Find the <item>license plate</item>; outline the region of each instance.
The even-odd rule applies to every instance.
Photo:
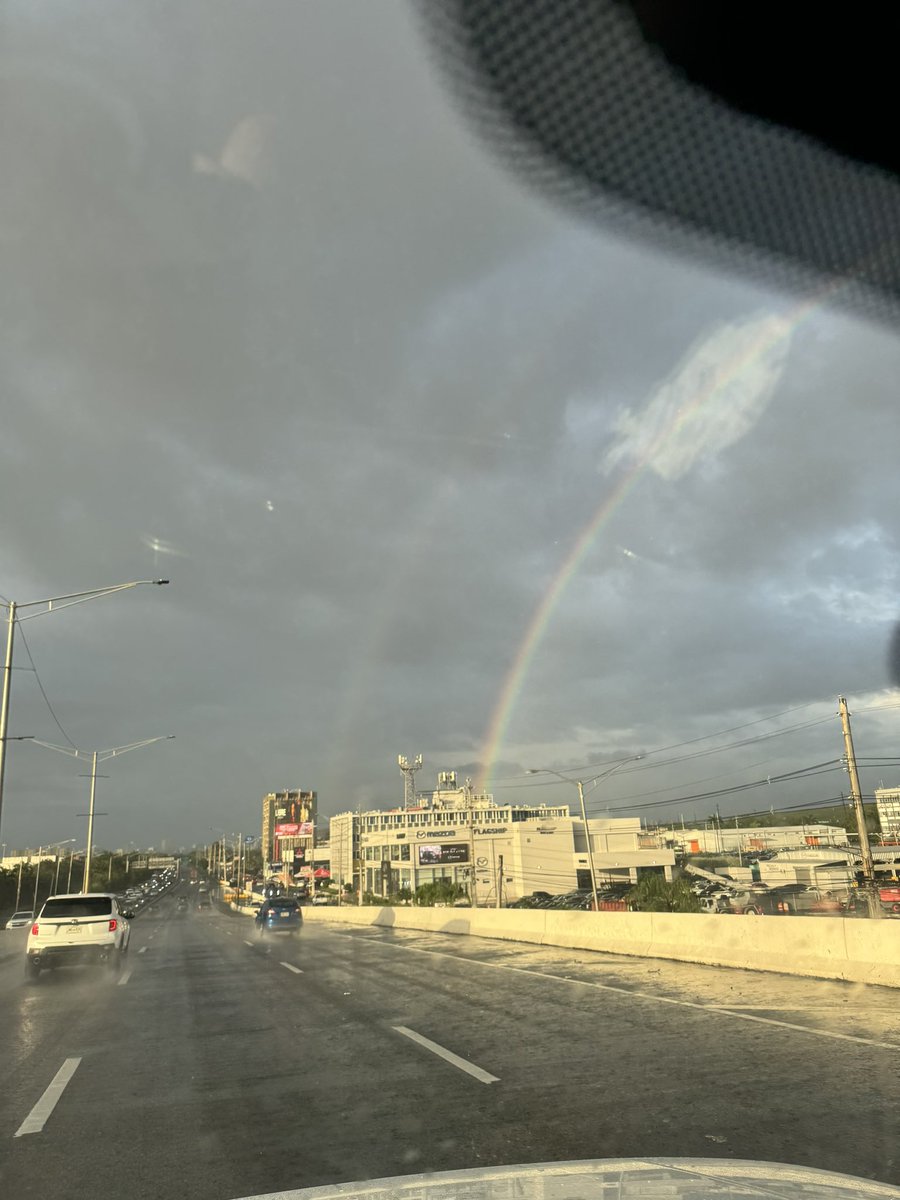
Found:
[[[282,919],[289,919],[290,915],[288,912],[283,912],[280,914]]]
[[[77,926],[65,927],[61,927],[60,932],[66,935],[81,935],[83,932],[83,927],[75,925]]]

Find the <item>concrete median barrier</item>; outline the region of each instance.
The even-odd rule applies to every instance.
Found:
[[[750,917],[719,915],[655,913],[598,913],[534,910],[458,909],[342,906],[318,909],[304,908],[304,919],[316,923],[393,928],[476,936],[632,956],[665,959],[881,985],[900,988],[900,922],[823,917]]]

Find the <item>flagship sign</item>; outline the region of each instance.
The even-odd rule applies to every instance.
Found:
[[[501,835],[507,833],[507,827],[488,827],[484,828],[476,828],[472,831],[477,835],[482,836]]]

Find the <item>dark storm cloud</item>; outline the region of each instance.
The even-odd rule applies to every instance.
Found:
[[[129,578],[172,575],[168,592],[146,589],[24,626],[49,693],[72,739],[91,749],[174,731],[178,739],[113,764],[105,841],[204,841],[210,825],[255,828],[259,795],[276,786],[317,787],[325,812],[400,796],[396,753],[426,753],[423,787],[442,766],[478,775],[490,720],[533,615],[584,528],[629,470],[659,415],[661,390],[714,334],[790,309],[793,302],[575,226],[517,188],[471,139],[445,99],[404,9],[396,5],[270,4],[265,12],[226,3],[180,9],[91,2],[67,13],[22,4],[9,17],[0,242],[5,277],[0,352],[7,392],[2,455],[5,520],[3,594],[20,599]],[[894,336],[819,313],[793,333],[764,404],[761,389],[723,393],[682,453],[678,477],[647,467],[601,528],[555,608],[515,703],[494,775],[515,778],[524,766],[603,761],[856,686],[884,687],[897,532],[891,391],[900,359]],[[84,782],[67,759],[16,744],[4,817],[5,842],[80,835]],[[62,741],[25,669],[15,675],[14,731]]]

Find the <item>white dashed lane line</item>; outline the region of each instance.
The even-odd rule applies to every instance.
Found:
[[[244,939],[244,944],[251,947],[252,947],[254,943],[252,941]]]
[[[132,974],[132,970],[127,968],[122,974],[118,980],[118,986],[123,986],[127,984]]]
[[[285,962],[280,962],[279,966],[281,965],[293,973],[300,974],[304,972],[301,969],[289,963]]]
[[[43,1094],[14,1135],[18,1137],[29,1134],[40,1133],[60,1099],[65,1088],[70,1081],[81,1061],[80,1056],[66,1059]]]
[[[395,1031],[408,1038],[484,1084],[499,1083],[499,1079],[481,1068],[411,1029],[405,1026],[394,1026]]]
[[[145,945],[138,949],[137,954],[141,954],[145,953],[148,947]]]

